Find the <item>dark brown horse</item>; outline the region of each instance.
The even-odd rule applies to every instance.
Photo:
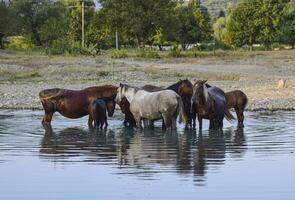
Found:
[[[237,116],[238,122],[238,127],[244,127],[244,114],[245,108],[248,102],[248,99],[245,93],[240,90],[232,90],[234,91],[227,92],[225,93],[227,109],[234,108]]]
[[[209,88],[205,85],[206,81],[197,81],[194,85],[192,100],[192,103],[195,103],[195,106],[196,112],[198,116],[199,125],[199,129],[202,130],[202,119],[209,119],[210,123],[209,124],[209,129],[222,129],[223,127],[223,120],[225,116],[228,120],[234,119],[234,118],[229,111],[226,106],[226,102],[225,93],[220,88],[216,87],[209,87]]]
[[[240,90],[232,90],[234,91],[226,92],[225,94],[226,100],[226,104],[228,109],[234,108],[237,116],[238,122],[238,127],[243,128],[244,126],[244,112],[248,102],[248,99],[246,94]],[[206,83],[206,84],[208,88],[212,86]]]
[[[193,86],[191,82],[187,79],[181,80],[181,78],[178,82],[166,88],[172,90],[178,94],[182,99],[184,106],[185,113],[188,121],[188,123],[192,128],[192,122],[193,116],[191,110],[191,100],[193,92]]]
[[[136,125],[135,119],[134,119],[133,115],[130,110],[130,104],[125,96],[119,103],[120,108],[123,114],[125,114],[124,125],[125,126],[131,127],[135,127]]]
[[[39,93],[39,98],[42,104],[45,114],[42,121],[43,126],[50,126],[51,124],[52,117],[55,112],[58,112],[65,117],[74,119],[83,117],[90,114],[91,104],[96,98],[102,98],[107,97],[105,98],[115,99],[117,92],[117,87],[110,85],[102,85],[100,86],[91,87],[81,90],[73,90],[61,89],[57,88],[44,90]],[[93,119],[89,115],[88,125],[92,126]],[[112,103],[108,103],[107,106],[110,110],[113,105]]]

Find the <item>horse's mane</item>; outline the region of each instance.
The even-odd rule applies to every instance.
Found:
[[[122,84],[121,82],[120,87],[124,87],[128,89],[128,88],[132,88],[136,90],[137,91],[138,90],[142,90],[138,87],[133,86],[126,84]]]
[[[169,89],[174,91],[177,92],[179,87],[183,82],[186,83],[191,84],[189,85],[193,86],[191,82],[187,79],[183,80],[179,80],[179,81],[175,83],[170,86],[169,86],[165,89]]]

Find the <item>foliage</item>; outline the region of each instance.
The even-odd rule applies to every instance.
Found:
[[[114,49],[112,50],[111,51],[111,58],[120,59],[120,58],[124,58],[128,57],[128,55],[127,51],[123,49],[119,50]]]
[[[181,44],[183,49],[186,49],[189,44],[193,44],[198,42],[205,41],[209,40],[212,30],[211,31],[210,19],[208,13],[201,12],[200,7],[200,5],[194,1],[191,0],[187,5],[180,6],[178,9],[178,19],[180,24],[178,30],[176,34],[176,40]]]
[[[46,53],[49,54],[56,55],[63,54],[82,55],[95,55],[96,53],[96,52],[93,46],[88,46],[82,47],[81,43],[76,41],[77,42],[72,42],[67,40],[61,39],[57,39],[59,40],[54,40],[53,43],[52,47],[48,48],[47,47]]]
[[[172,57],[176,58],[181,57],[181,49],[177,46],[179,45],[174,45],[172,49],[170,51],[168,55],[171,57]]]
[[[295,44],[295,0],[291,0],[287,5],[285,9],[285,17],[286,19],[283,25],[282,32],[281,42],[285,44],[289,44],[293,46],[294,48]]]
[[[116,30],[122,36],[121,40],[124,44],[127,41],[134,41],[138,45],[144,46],[148,41],[150,37],[155,31],[157,29],[162,29],[164,33],[169,32],[172,30],[173,21],[175,21],[173,17],[174,13],[175,1],[173,0],[147,0],[143,1],[133,0],[102,0],[101,2],[103,7],[101,11],[104,13],[105,20],[108,24],[113,34]]]
[[[239,47],[246,45],[252,46],[255,43],[261,43],[268,47],[269,47],[271,43],[276,42],[279,38],[282,32],[281,31],[282,23],[283,25],[284,16],[283,12],[285,4],[283,0],[267,0],[263,1],[257,0],[248,0],[247,2],[241,3],[232,11],[230,15],[229,20],[226,26],[230,40],[229,42],[233,45]]]
[[[137,53],[137,57],[146,58],[152,58],[156,59],[160,58],[160,56],[157,51],[151,49],[147,49],[143,48],[141,50],[140,48],[138,55]]]
[[[7,42],[5,46],[5,48],[9,49],[20,50],[26,50],[33,49],[34,47],[33,43],[30,36],[12,36],[7,38]]]

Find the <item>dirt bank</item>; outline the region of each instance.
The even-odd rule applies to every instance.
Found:
[[[238,89],[242,90],[249,96],[249,101],[248,110],[295,110],[295,50],[289,51],[259,52],[250,52],[238,57],[183,58],[173,59],[146,60],[140,59],[125,59],[115,60],[105,56],[89,57],[71,57],[57,56],[51,57],[37,53],[29,53],[0,51],[0,108],[12,108],[19,109],[23,108],[36,109],[42,109],[37,97],[38,92],[43,89],[55,87],[77,89],[81,89],[86,87],[105,83],[118,84],[122,82],[136,85],[153,84],[161,86],[167,86],[175,82],[181,78],[188,78],[192,81],[195,79],[208,79],[209,83],[220,87],[227,91]],[[280,80],[285,80],[284,84],[279,83]]]

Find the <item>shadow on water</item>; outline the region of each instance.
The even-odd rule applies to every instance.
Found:
[[[81,128],[74,127],[70,128],[66,128],[57,132],[50,130],[45,131],[44,137],[42,138],[40,152],[40,157],[48,161],[64,163],[69,162],[83,162],[113,165],[120,169],[116,174],[135,175],[139,177],[151,179],[156,178],[155,174],[175,172],[184,176],[193,175],[196,183],[202,185],[206,177],[206,173],[209,169],[214,170],[225,163],[227,154],[232,157],[241,158],[245,152],[246,146],[246,141],[243,129],[234,130],[230,129],[223,131],[205,131],[199,134],[195,131],[175,132],[165,133],[159,128],[149,129],[140,131],[123,128],[119,128],[115,130],[99,131],[91,131]]]

